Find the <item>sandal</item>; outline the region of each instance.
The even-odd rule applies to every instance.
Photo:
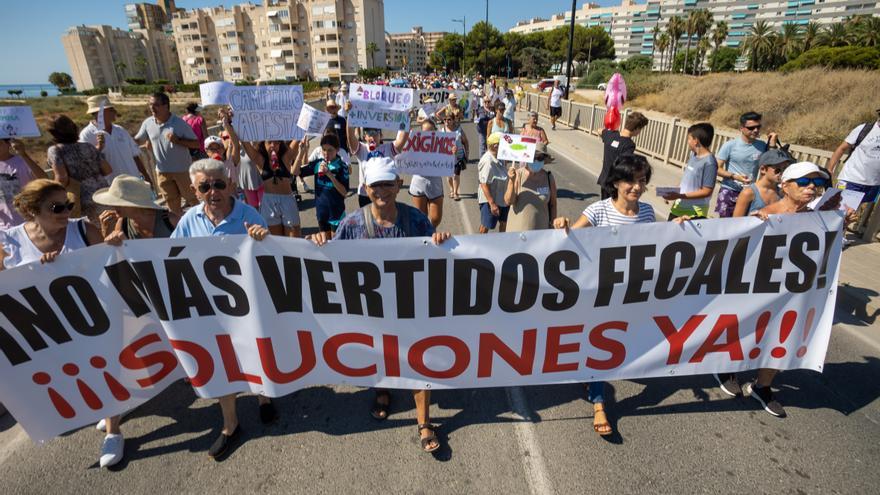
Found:
[[[388,418],[391,399],[391,394],[387,391],[377,391],[373,406],[370,413],[373,418],[377,420],[384,420]],[[384,397],[384,402],[379,400]]]
[[[613,431],[605,413],[604,408],[598,410],[594,409],[594,420],[593,427],[595,432],[601,436],[606,436],[611,435]],[[600,413],[605,417],[604,421],[597,422]]]
[[[418,424],[418,431],[420,439],[420,444],[423,451],[428,453],[432,453],[440,448],[440,443],[435,431],[435,427],[431,424]],[[427,429],[430,433],[427,437],[421,438],[421,431]],[[434,447],[430,447],[430,443],[434,443]]]

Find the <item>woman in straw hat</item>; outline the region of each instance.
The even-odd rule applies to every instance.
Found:
[[[117,246],[127,239],[169,238],[178,220],[176,216],[156,203],[150,186],[144,180],[125,174],[116,177],[109,187],[96,191],[92,199],[98,204],[108,207],[100,216],[102,232],[106,243]],[[100,467],[109,467],[121,461],[124,453],[124,438],[120,429],[121,415],[106,418],[98,423],[97,429],[107,432],[100,452],[99,463]]]

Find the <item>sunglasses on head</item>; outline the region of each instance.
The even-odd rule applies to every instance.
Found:
[[[796,183],[800,188],[806,187],[810,184],[812,184],[816,187],[825,187],[827,183],[826,179],[821,177],[813,178],[802,177],[789,181]]]
[[[218,190],[225,190],[227,186],[227,183],[220,179],[218,179],[210,182],[208,181],[203,182],[198,185],[198,190],[204,194],[213,188],[213,189]]]
[[[67,201],[69,202],[63,203],[51,203],[49,206],[49,210],[54,214],[61,214],[65,212],[70,212],[74,207],[74,203]]]
[[[370,185],[371,188],[381,188],[385,189],[392,188],[396,185],[396,182],[392,181],[385,181],[381,182],[377,182]]]
[[[760,124],[756,125],[750,126],[742,126],[746,129],[750,131],[754,131],[760,129],[761,129],[762,125]]]

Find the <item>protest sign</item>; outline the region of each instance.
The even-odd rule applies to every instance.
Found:
[[[394,158],[399,173],[409,175],[419,175],[427,177],[434,176],[452,176],[454,172],[455,155],[454,150],[457,133],[451,132],[419,131],[412,131],[403,147]]]
[[[413,89],[405,88],[396,88],[387,86],[360,84],[353,83],[350,87],[349,98],[353,104],[358,104],[362,108],[385,109],[399,111],[407,111],[411,109],[413,105],[414,93]]]
[[[9,106],[5,107],[0,107],[0,139],[30,137],[40,137],[40,131],[34,118],[30,106]]]
[[[329,121],[332,116],[329,113],[318,110],[308,104],[304,104],[297,123],[298,127],[304,131],[308,135],[321,136],[326,128]]]
[[[409,111],[401,111],[379,108],[375,108],[367,104],[359,103],[353,103],[352,107],[347,116],[348,125],[353,127],[376,128],[380,129],[403,130],[409,129],[410,121]]]
[[[656,192],[656,196],[661,197],[671,193],[680,193],[680,186],[656,186],[655,188]]]
[[[234,112],[233,125],[241,140],[246,141],[280,140],[285,141],[302,138],[305,134],[297,125],[303,102],[302,86],[273,86],[236,86],[230,89],[228,96],[229,102]]]
[[[201,104],[202,106],[215,105],[229,105],[229,92],[236,86],[232,83],[224,81],[214,81],[216,82],[203,83],[199,85]]]
[[[857,210],[859,207],[864,197],[865,193],[846,189],[841,191],[842,200],[841,201],[841,209],[852,208],[850,209]]]
[[[271,236],[259,242],[243,236],[128,241],[118,248],[101,244],[61,255],[51,264],[34,263],[0,272],[0,399],[32,438],[40,441],[134,407],[185,372],[198,395],[211,398],[246,390],[275,398],[318,383],[417,389],[493,387],[583,382],[742,371],[759,368],[821,370],[830,337],[841,252],[843,213],[835,211],[778,216],[768,223],[755,218],[703,220],[683,224],[665,223],[455,237],[438,246],[422,238],[333,241],[320,248],[305,240]]]
[[[503,134],[499,144],[498,159],[519,162],[529,163],[533,162],[536,150],[537,140],[530,137],[512,134]]]
[[[472,119],[475,107],[473,96],[469,91],[453,90],[438,88],[426,89],[418,90],[417,95],[417,105],[423,108],[427,105],[431,105],[428,100],[434,100],[433,104],[437,110],[447,105],[449,101],[449,95],[454,93],[457,97],[457,106],[462,111],[464,119]],[[429,111],[425,110],[426,114]]]

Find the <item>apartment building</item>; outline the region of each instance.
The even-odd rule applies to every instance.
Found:
[[[122,85],[126,78],[142,78],[149,82],[160,80],[180,82],[180,72],[177,54],[173,38],[165,32],[145,29],[122,30],[105,25],[93,26],[82,25],[69,28],[62,38],[62,42],[71,70],[75,85],[80,91],[102,86],[111,87]]]
[[[385,38],[386,48],[386,65],[389,69],[398,70],[405,68],[411,71],[421,71],[425,70],[438,41],[448,33],[444,32],[425,32],[421,26],[414,26],[409,33],[386,34]]]
[[[129,29],[145,29],[149,30],[170,32],[171,28],[171,19],[173,14],[183,10],[176,7],[174,0],[158,0],[157,4],[143,3],[136,3],[126,4],[124,7],[127,23]]]
[[[223,7],[206,8],[174,13],[172,17],[173,34],[180,56],[180,69],[185,82],[296,79],[324,80],[354,77],[359,69],[383,66],[386,58],[384,32],[384,0],[263,0],[258,4],[243,4],[227,8]]]
[[[715,21],[726,21],[730,30],[725,46],[739,47],[747,36],[752,25],[761,19],[777,29],[786,24],[804,25],[813,20],[823,24],[839,22],[852,15],[880,15],[880,2],[861,0],[794,0],[790,1],[726,0],[648,0],[643,3],[637,3],[633,0],[623,0],[619,6],[602,7],[594,3],[585,3],[575,14],[575,22],[587,27],[599,26],[605,29],[614,40],[615,54],[618,61],[637,54],[654,55],[654,68],[659,69],[660,54],[653,51],[653,28],[658,25],[663,33],[670,18],[674,16],[686,17],[691,10],[706,9],[712,13]],[[571,11],[546,18],[534,18],[518,22],[510,31],[524,34],[554,29],[571,23]],[[682,36],[682,43],[686,42],[686,36]]]

